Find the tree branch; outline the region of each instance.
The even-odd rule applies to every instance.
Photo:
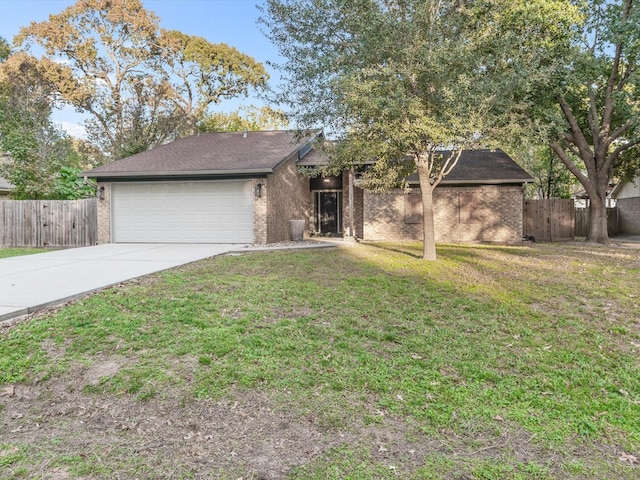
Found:
[[[551,147],[556,154],[568,169],[573,173],[583,186],[589,195],[595,194],[588,177],[582,172],[570,158],[558,142],[552,142]]]
[[[607,169],[610,168],[617,159],[621,153],[634,147],[640,144],[640,140],[636,141],[631,141],[619,146],[609,155],[605,161],[605,165]]]
[[[570,140],[578,149],[580,153],[580,157],[585,160],[592,159],[594,154],[589,145],[569,105],[564,96],[559,95],[558,100],[561,108],[566,119],[570,126],[572,134]]]
[[[602,125],[603,132],[608,135],[611,127],[611,123],[614,109],[613,92],[620,74],[620,63],[622,55],[623,45],[621,41],[615,45],[615,51],[611,73],[608,80],[605,95],[605,100]],[[628,20],[632,6],[633,0],[626,0],[625,3],[622,18],[623,23]]]

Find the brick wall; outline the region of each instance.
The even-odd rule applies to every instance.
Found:
[[[297,158],[297,154],[290,157],[279,165],[266,179],[263,183],[265,184],[263,195],[266,199],[266,209],[265,213],[266,225],[266,243],[272,243],[290,240],[289,220],[305,220],[305,231],[308,236],[309,229],[310,205],[309,179],[298,174],[295,162]],[[260,216],[254,211],[254,233],[255,231],[255,218]],[[258,236],[254,234],[256,243],[260,243]]]
[[[618,199],[616,204],[618,212],[618,232],[621,234],[640,234],[640,197],[632,197],[630,198],[626,198]]]
[[[102,199],[98,198],[97,203],[97,213],[98,235],[98,244],[111,243],[111,183],[99,182],[97,186],[98,193],[103,186],[104,188],[104,198]]]
[[[521,186],[492,186],[458,187],[439,186],[434,193],[434,220],[437,242],[454,243],[473,243],[477,242],[510,243],[521,241],[523,228],[523,192]],[[363,239],[372,241],[393,240],[421,240],[423,233],[422,221],[411,223],[405,222],[406,194],[399,190],[383,193],[363,192]]]
[[[261,191],[261,197],[257,198],[254,194],[253,215],[253,242],[256,244],[267,244],[267,185],[268,179],[252,179],[252,188],[255,193],[258,184],[262,184]]]

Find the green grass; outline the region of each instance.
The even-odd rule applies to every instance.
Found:
[[[46,249],[36,248],[0,248],[0,259],[4,258],[41,253],[47,251]]]
[[[441,246],[438,262],[421,262],[419,244],[380,244],[343,249],[256,253],[215,258],[104,292],[18,326],[4,334],[0,347],[0,385],[54,378],[106,354],[130,359],[118,373],[84,389],[90,395],[134,395],[141,403],[178,389],[189,399],[225,399],[240,391],[269,392],[283,408],[330,431],[384,427],[390,418],[408,425],[405,441],[419,444],[433,440],[441,445],[437,452],[422,452],[420,459],[400,457],[393,469],[362,443],[332,448],[313,461],[291,469],[290,478],[392,478],[400,472],[405,478],[545,479],[550,478],[634,478],[638,469],[602,452],[640,451],[640,328],[640,251],[584,246],[540,245],[523,247]],[[53,361],[42,346],[50,341],[64,353]],[[3,460],[20,463],[16,452]],[[571,451],[584,452],[578,459]]]

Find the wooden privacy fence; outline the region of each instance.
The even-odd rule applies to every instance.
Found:
[[[589,208],[576,208],[576,220],[575,235],[586,237],[589,231]],[[607,220],[608,236],[616,236],[618,233],[618,211],[617,207],[607,208]]]
[[[93,198],[80,200],[8,200],[0,201],[0,246],[5,247],[76,247],[93,245],[97,244],[97,200]]]
[[[534,237],[536,241],[573,241],[575,234],[575,212],[574,201],[571,199],[543,199],[541,200],[525,200],[524,205],[524,235]]]

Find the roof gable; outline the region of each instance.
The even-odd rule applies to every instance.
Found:
[[[96,178],[115,177],[155,177],[160,176],[258,174],[271,173],[276,166],[314,138],[314,135],[299,139],[291,131],[254,131],[250,132],[235,132],[203,133],[184,138],[107,164],[84,173],[88,177]]]

